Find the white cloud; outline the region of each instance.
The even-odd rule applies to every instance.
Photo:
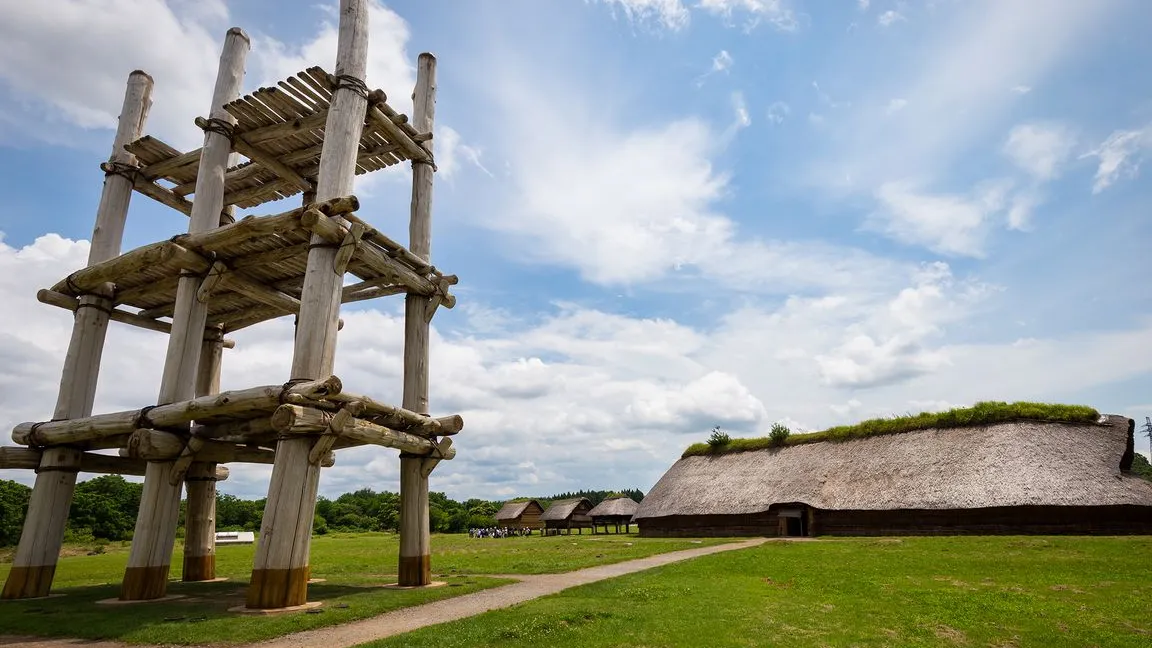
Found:
[[[936,194],[926,193],[909,181],[884,183],[875,194],[883,209],[874,216],[871,226],[904,243],[922,245],[940,254],[979,257],[984,255],[984,243],[991,217],[1005,208],[1009,184],[1003,181],[981,183],[971,195]]]
[[[630,22],[644,24],[652,22],[665,29],[672,31],[678,31],[687,27],[690,21],[690,13],[687,7],[679,0],[600,0],[614,8],[618,6]]]
[[[720,73],[727,74],[734,63],[733,57],[725,50],[721,50],[712,60],[711,67],[705,72],[697,78],[696,83],[697,88],[703,86],[708,77]]]
[[[1090,40],[1102,34],[1101,27],[1118,4],[1113,0],[1094,2],[1059,2],[1038,13],[1029,3],[974,0],[947,4],[946,9],[925,17],[933,32],[917,55],[877,61],[887,69],[882,78],[868,80],[854,99],[856,104],[871,107],[844,114],[824,131],[823,145],[813,145],[806,183],[847,193],[872,193],[882,183],[914,176],[930,181],[940,181],[959,157],[970,152],[973,144],[998,135],[1018,103],[1019,94],[1004,91],[1026,79],[1035,86],[1062,69],[1061,64],[1082,52]],[[890,119],[884,110],[893,96],[908,101],[898,120]],[[941,116],[947,116],[947,128],[941,128]]]
[[[878,24],[884,27],[888,27],[897,22],[902,21],[906,21],[906,18],[900,13],[894,10],[889,10],[882,13],[877,20]]]
[[[1052,180],[1058,175],[1060,165],[1068,159],[1076,142],[1074,133],[1065,125],[1053,122],[1035,122],[1015,126],[1011,130],[1002,150],[1014,163],[1038,181],[1045,182]]]
[[[1032,87],[1027,85],[1019,84],[1012,87],[1012,91],[1018,94],[1022,95],[1030,93],[1032,91]]]
[[[1083,157],[1098,157],[1098,167],[1095,175],[1092,193],[1098,193],[1106,189],[1123,177],[1135,177],[1138,172],[1144,150],[1152,147],[1152,124],[1139,130],[1115,131],[1098,146]]]
[[[697,7],[705,11],[729,20],[736,14],[746,14],[744,26],[749,30],[754,28],[763,20],[767,20],[777,29],[781,31],[795,31],[800,27],[794,13],[783,0],[699,0]]]
[[[900,98],[893,98],[888,103],[886,110],[887,114],[891,115],[905,108],[908,102],[904,99]]]
[[[10,86],[14,96],[5,100],[6,118],[24,126],[23,130],[42,138],[58,138],[59,120],[79,129],[114,129],[129,71],[139,68],[151,74],[156,82],[146,131],[181,149],[195,148],[202,142],[203,133],[192,124],[193,118],[207,114],[224,36],[230,26],[227,6],[220,0],[199,2],[150,0],[110,0],[98,4],[69,0],[46,0],[34,3],[5,3],[0,10],[0,79]],[[316,34],[301,45],[288,45],[251,29],[245,88],[268,85],[315,64],[332,71],[337,40],[333,7],[324,5]],[[410,114],[414,71],[405,50],[409,32],[404,20],[376,0],[369,0],[370,38],[368,84],[388,91],[393,107]],[[27,100],[49,107],[49,114],[28,105]]]
[[[734,60],[730,54],[725,50],[722,50],[713,58],[711,71],[716,72],[726,72],[730,69],[734,62]]]
[[[767,113],[767,117],[769,121],[775,124],[782,124],[790,112],[790,108],[788,104],[782,101],[774,101],[769,107]]]
[[[870,0],[858,0],[857,4],[860,11],[867,11],[870,5]]]
[[[365,82],[371,88],[381,88],[387,93],[389,104],[398,111],[410,115],[412,110],[410,96],[415,84],[415,70],[413,59],[406,50],[410,35],[410,28],[402,17],[376,0],[368,0],[369,47]],[[338,36],[338,17],[335,5],[326,4],[313,9],[321,9],[323,18],[317,24],[315,33],[303,43],[283,43],[268,35],[253,33],[253,47],[249,58],[254,64],[256,81],[261,85],[271,85],[313,65],[319,65],[329,72],[334,70]]]
[[[733,110],[735,114],[735,125],[739,128],[744,128],[751,125],[751,118],[742,92],[733,92],[732,99]]]

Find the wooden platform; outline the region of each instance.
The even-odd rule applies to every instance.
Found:
[[[260,448],[275,449],[277,439],[288,435],[327,436],[324,447],[315,453],[318,462],[331,450],[369,444],[396,448],[408,453],[449,460],[456,452],[440,437],[456,435],[464,426],[461,416],[431,417],[377,401],[370,397],[344,392],[341,380],[334,376],[321,381],[264,386],[226,392],[169,404],[67,420],[23,423],[13,429],[12,438],[16,443],[41,448],[57,445],[121,447],[124,455],[151,461],[171,460],[182,455],[202,455],[201,460],[218,462],[243,461],[270,463],[271,455],[265,456]]]
[[[114,286],[111,300],[114,307],[130,306],[130,323],[147,328],[166,326],[174,311],[178,284],[182,277],[195,276],[201,281],[198,299],[208,305],[208,325],[232,331],[281,316],[298,313],[311,239],[314,233],[341,251],[336,260],[360,281],[344,286],[342,304],[408,292],[431,297],[434,304],[451,308],[456,300],[447,290],[458,281],[455,276],[445,275],[351,213],[359,205],[355,197],[350,196],[271,216],[252,216],[202,234],[186,234],[132,250],[117,257],[72,273],[47,291],[41,291],[40,301],[76,310],[78,298],[110,283]]]
[[[312,67],[272,87],[262,88],[223,106],[238,122],[229,129],[235,151],[249,160],[228,169],[225,176],[224,205],[249,208],[314,189],[327,117],[333,89],[340,81],[319,67]],[[388,106],[384,91],[360,89],[370,98],[356,166],[358,176],[409,160],[432,162],[430,154],[417,143],[431,139],[431,133],[418,133],[408,122],[407,117]],[[145,136],[127,145],[126,149],[136,156],[140,168],[135,177],[136,190],[188,215],[192,207],[187,197],[194,193],[201,150],[183,152],[152,136]],[[198,118],[200,128],[217,128],[221,126]]]

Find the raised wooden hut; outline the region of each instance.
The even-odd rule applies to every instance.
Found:
[[[507,501],[496,514],[495,518],[498,526],[517,529],[530,529],[537,530],[543,528],[543,523],[540,518],[544,511],[543,507],[535,500],[528,500],[524,501]]]
[[[605,499],[590,511],[589,515],[592,519],[594,533],[598,532],[599,526],[603,526],[606,534],[610,525],[614,527],[616,533],[620,533],[620,526],[624,525],[626,533],[630,531],[633,516],[638,509],[639,503],[627,496],[619,496]]]
[[[1095,423],[1015,422],[973,427],[922,430],[836,442],[831,441],[709,456],[686,456],[673,465],[643,500],[634,518],[644,536],[968,534],[1091,534],[1152,533],[1152,483],[1128,473],[1133,457],[1133,421],[1122,416],[1105,416]]]
[[[545,534],[559,534],[562,530],[568,535],[574,527],[581,534],[583,528],[592,528],[592,520],[589,514],[592,508],[591,502],[585,497],[553,501],[540,517],[544,525]]]

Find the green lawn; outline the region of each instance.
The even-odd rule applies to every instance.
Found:
[[[43,600],[0,602],[0,633],[109,639],[138,643],[243,643],[377,615],[391,610],[493,587],[510,581],[481,575],[554,573],[722,542],[718,540],[643,539],[635,536],[593,536],[589,534],[542,538],[471,539],[464,535],[434,535],[432,541],[434,575],[450,585],[420,591],[383,589],[378,586],[395,582],[399,538],[393,534],[366,533],[325,535],[313,539],[311,559],[313,577],[328,579],[309,588],[309,600],[325,602],[321,613],[262,617],[251,617],[228,612],[229,607],[242,605],[255,546],[220,546],[217,551],[217,574],[232,579],[222,583],[198,584],[170,583],[169,593],[187,595],[187,599],[122,606],[95,605],[95,601],[116,597],[128,554],[127,543],[106,546],[102,555],[85,555],[82,547],[69,547],[67,552],[80,554],[61,558],[53,591],[67,596]],[[179,579],[182,549],[178,546],[173,558],[173,578]],[[0,578],[6,577],[10,564],[0,564]]]
[[[1147,568],[1152,557],[1152,537],[940,537],[889,539],[824,539],[814,542],[771,542],[757,548],[715,555],[573,589],[515,607],[369,644],[372,648],[409,647],[570,645],[591,648],[610,646],[1040,646],[1044,647],[1125,646],[1144,648],[1152,644],[1152,579]]]

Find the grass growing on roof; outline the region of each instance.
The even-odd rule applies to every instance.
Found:
[[[867,420],[853,425],[837,426],[819,432],[790,435],[780,443],[769,437],[732,439],[725,445],[692,444],[681,457],[715,455],[760,450],[781,446],[790,446],[827,441],[842,441],[935,428],[953,428],[978,426],[1017,421],[1035,421],[1077,423],[1093,423],[1101,416],[1095,409],[1087,406],[1021,402],[1010,403],[985,400],[970,407],[956,408],[941,412],[926,412],[918,414]]]

